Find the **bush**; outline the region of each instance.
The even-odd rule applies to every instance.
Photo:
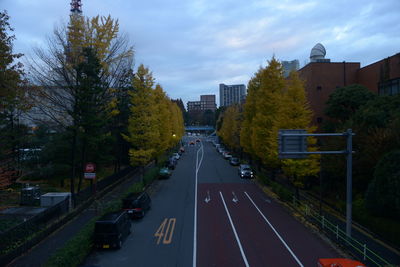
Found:
[[[259,180],[263,185],[270,186],[271,184],[271,180],[266,176],[268,175],[262,174],[258,175],[256,175],[257,180]]]
[[[366,205],[369,211],[378,216],[395,218],[396,219],[400,218],[400,194],[397,192],[400,192],[400,150],[395,150],[384,155],[380,160],[376,166],[373,179],[369,185],[366,194]]]
[[[78,234],[66,243],[64,247],[58,250],[50,259],[44,266],[49,267],[55,266],[60,267],[64,266],[66,267],[73,266],[77,266],[82,263],[90,252],[91,251],[93,242],[92,241],[94,230],[95,222],[100,216],[94,218],[88,223],[84,227]]]
[[[360,224],[364,226],[375,233],[379,233],[379,236],[397,246],[400,246],[400,224],[397,220],[386,218],[377,217],[369,213],[365,206],[365,201],[361,198],[357,198],[353,203],[353,216],[355,221]]]
[[[159,172],[159,168],[157,167],[155,167],[149,170],[144,174],[143,181],[144,185],[147,185],[152,183],[157,177]]]

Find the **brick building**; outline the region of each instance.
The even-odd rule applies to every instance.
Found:
[[[200,101],[189,101],[187,104],[187,108],[188,112],[197,111],[204,111],[208,110],[215,111],[216,109],[216,96],[214,95],[201,95],[200,97]]]
[[[324,58],[325,54],[323,53],[318,60],[314,60],[302,68],[298,71],[300,76],[305,82],[305,89],[310,106],[314,113],[313,124],[320,125],[325,118],[324,114],[325,104],[328,99],[330,94],[334,92],[336,88],[347,86],[353,84],[361,84],[377,94],[384,95],[394,95],[400,93],[400,53],[361,68],[359,62],[330,62],[330,60]],[[311,55],[315,56],[314,46]],[[319,49],[322,45],[318,44]]]

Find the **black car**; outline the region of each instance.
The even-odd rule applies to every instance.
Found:
[[[100,219],[96,221],[95,225],[94,238],[94,243],[95,247],[107,249],[108,248],[121,248],[122,243],[131,232],[131,221],[126,211],[119,211],[105,214]]]
[[[250,166],[245,164],[241,164],[239,167],[239,176],[242,178],[253,178],[254,176]]]
[[[149,210],[151,207],[151,200],[149,195],[145,192],[140,192],[142,193],[132,193],[122,200],[122,207],[127,213],[131,218],[143,218],[145,214],[145,212]]]
[[[238,166],[240,163],[239,159],[235,157],[231,157],[229,161],[229,163],[233,166]]]
[[[175,169],[175,167],[177,164],[177,159],[174,157],[170,157],[167,162],[167,167],[171,169]]]

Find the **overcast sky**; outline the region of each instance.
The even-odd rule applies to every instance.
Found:
[[[183,102],[199,100],[200,94],[215,94],[219,100],[219,84],[247,84],[252,75],[274,55],[280,60],[289,60],[298,59],[301,67],[307,64],[312,47],[317,43],[321,43],[325,46],[327,53],[326,57],[335,62],[359,62],[364,66],[400,52],[400,0],[215,0],[83,0],[83,15],[91,17],[97,15],[111,16],[119,20],[122,32],[127,34],[135,51],[135,65],[144,64],[152,70],[154,76],[171,98],[182,98]],[[51,35],[55,25],[68,22],[70,10],[70,0],[0,0],[0,10],[7,10],[17,39],[14,43],[14,51],[30,55],[34,46],[45,46],[46,36]]]

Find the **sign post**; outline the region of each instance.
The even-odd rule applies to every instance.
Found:
[[[355,135],[350,128],[345,133],[325,133],[309,134],[305,132],[307,131],[302,129],[292,130],[282,130],[284,129],[278,131],[278,156],[282,159],[289,159],[287,158],[296,159],[303,158],[311,154],[346,154],[347,158],[346,185],[346,235],[351,238],[352,212],[352,152],[352,136]],[[307,151],[307,144],[305,139],[309,136],[321,137],[324,136],[343,136],[347,137],[347,146],[346,150],[338,151]]]
[[[93,163],[86,163],[84,173],[84,178],[86,179],[90,179],[93,185],[93,180],[94,182],[94,187],[93,190],[95,195],[96,193],[96,182],[97,184],[96,177],[96,165]]]

